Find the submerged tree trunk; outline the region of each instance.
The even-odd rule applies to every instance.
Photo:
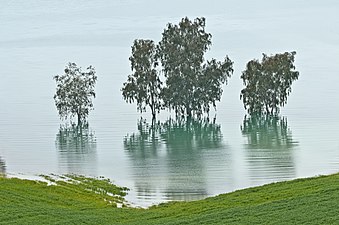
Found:
[[[191,118],[192,116],[192,111],[190,107],[186,107],[186,113],[188,118]]]
[[[77,114],[77,118],[78,120],[77,125],[80,126],[81,126],[81,120],[80,111],[78,111]]]
[[[156,114],[155,103],[151,102],[153,103],[149,105],[151,109],[152,116],[152,120],[155,120],[156,118]]]

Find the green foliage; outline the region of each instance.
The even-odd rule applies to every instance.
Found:
[[[90,66],[88,67],[86,72],[82,71],[81,67],[79,67],[74,63],[68,63],[64,71],[65,73],[62,75],[57,75],[53,77],[56,81],[56,93],[54,96],[55,103],[61,119],[71,119],[77,116],[78,124],[85,122],[90,110],[94,109],[93,108],[92,98],[95,98],[95,94],[94,89],[97,79],[94,67]]]
[[[334,175],[283,182],[228,193],[198,201],[188,202],[173,202],[151,207],[147,210],[127,207],[123,208],[116,208],[107,199],[111,199],[109,194],[104,193],[111,193],[110,188],[106,189],[107,182],[97,184],[96,181],[83,177],[75,178],[66,176],[65,179],[70,179],[70,182],[61,181],[56,185],[48,185],[43,182],[4,178],[0,178],[0,224],[7,224],[139,224],[234,224],[336,224],[339,219],[339,210],[338,206],[339,198],[339,173]],[[103,192],[91,189],[92,185],[108,190]]]
[[[205,18],[197,18],[191,22],[187,17],[182,19],[179,25],[168,24],[162,35],[162,39],[156,47],[152,40],[135,40],[132,49],[132,55],[130,58],[133,74],[128,76],[128,80],[123,84],[122,93],[125,100],[130,103],[136,101],[140,112],[145,111],[147,106],[150,106],[154,119],[156,113],[165,107],[170,109],[174,109],[177,114],[183,115],[185,114],[190,117],[194,114],[200,117],[204,112],[208,113],[211,106],[216,107],[216,101],[220,101],[222,93],[222,85],[225,84],[233,72],[233,62],[226,56],[224,61],[218,61],[214,59],[205,62],[204,55],[211,45],[211,34],[205,31]],[[162,88],[162,82],[156,69],[157,65],[161,66],[164,73],[166,86]]]
[[[207,63],[202,66],[202,71],[201,75],[196,79],[198,79],[198,83],[195,94],[197,103],[195,109],[199,115],[203,111],[208,113],[210,109],[210,104],[216,109],[216,101],[221,101],[222,91],[222,84],[227,84],[227,78],[231,77],[231,73],[233,73],[233,62],[226,56],[223,62],[217,61],[214,59],[207,61]]]
[[[175,110],[179,114],[185,114],[190,117],[194,113],[199,116],[204,112],[208,113],[211,103],[215,108],[215,102],[220,100],[222,91],[221,85],[227,81],[233,71],[231,60],[226,56],[224,62],[218,62],[214,59],[204,64],[204,53],[210,48],[212,34],[205,32],[205,18],[197,18],[191,22],[187,17],[182,19],[179,25],[168,24],[162,35],[162,39],[159,44],[157,50],[157,54],[163,67],[164,74],[166,78],[166,86],[163,91],[163,97],[166,106]]]
[[[67,174],[69,175],[58,176],[53,174],[50,176],[42,175],[40,176],[53,184],[51,185],[56,185],[59,187],[65,187],[73,190],[74,192],[86,194],[94,196],[100,200],[107,205],[116,207],[118,203],[123,205],[121,206],[126,206],[125,201],[123,197],[126,196],[127,192],[129,189],[125,187],[119,187],[113,184],[111,180],[106,178],[96,178],[86,177],[81,175]]]
[[[122,94],[125,100],[130,103],[136,101],[137,105],[137,109],[141,112],[146,111],[146,107],[149,106],[152,113],[154,119],[156,114],[161,108],[160,94],[162,82],[160,80],[158,73],[156,69],[157,63],[155,57],[156,48],[154,42],[151,40],[135,40],[132,49],[132,55],[129,59],[131,63],[131,67],[133,74],[129,75],[127,82],[123,83]]]
[[[255,60],[251,60],[247,65],[246,70],[242,73],[241,77],[245,86],[245,87],[241,92],[240,97],[243,101],[245,109],[247,109],[249,114],[275,114],[279,113],[279,107],[284,106],[287,102],[287,97],[291,91],[291,86],[293,81],[298,79],[299,75],[299,71],[295,71],[294,60],[296,52],[286,53],[269,56],[263,54],[262,62]]]

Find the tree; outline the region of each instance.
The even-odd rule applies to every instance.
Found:
[[[243,101],[244,106],[247,110],[249,114],[278,114],[281,106],[284,106],[287,102],[287,98],[291,91],[291,86],[293,81],[298,79],[299,75],[299,71],[295,71],[294,61],[296,52],[285,52],[285,53],[268,56],[263,53],[262,63],[255,59],[248,62],[246,69],[241,76],[245,88],[241,92],[240,97]]]
[[[121,89],[123,97],[127,102],[131,103],[135,101],[137,102],[137,107],[138,111],[142,112],[146,111],[146,107],[149,106],[154,120],[156,116],[156,113],[160,111],[161,107],[161,102],[160,95],[162,82],[160,80],[157,70],[156,71],[157,63],[155,58],[156,48],[154,42],[151,40],[135,40],[132,49],[132,55],[129,59],[131,63],[132,74],[128,76],[128,80],[123,84],[123,88]]]
[[[163,71],[166,78],[166,86],[163,90],[162,95],[166,107],[173,109],[179,114],[186,114],[189,118],[194,113],[200,115],[204,112],[208,112],[211,104],[215,107],[215,102],[220,100],[222,92],[221,85],[227,81],[227,78],[231,76],[233,62],[226,56],[224,62],[218,62],[214,59],[207,61],[204,65],[204,53],[210,48],[212,34],[205,32],[205,18],[197,18],[191,22],[187,17],[182,19],[179,25],[168,24],[162,35],[162,39],[159,44],[157,50],[157,55],[163,67]]]
[[[78,125],[85,122],[90,110],[94,109],[93,108],[92,98],[95,98],[95,94],[94,89],[97,79],[96,73],[94,67],[90,66],[88,67],[86,72],[82,71],[81,67],[79,67],[74,63],[68,63],[64,71],[65,73],[62,75],[57,75],[53,77],[56,81],[56,93],[54,96],[55,103],[61,119],[73,118],[77,116]]]
[[[6,167],[5,162],[0,156],[0,177],[2,177],[6,175]]]

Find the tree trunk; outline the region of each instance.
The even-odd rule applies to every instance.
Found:
[[[81,121],[80,112],[78,112],[77,115],[78,122],[77,123],[78,126],[81,126]]]
[[[192,117],[192,111],[190,107],[187,107],[186,110],[187,117],[190,118]]]
[[[152,116],[152,120],[155,120],[156,118],[156,110],[154,104],[155,103],[149,105],[151,109]]]

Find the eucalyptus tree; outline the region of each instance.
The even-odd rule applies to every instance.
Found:
[[[214,59],[210,61],[205,62],[204,55],[211,45],[211,34],[205,31],[205,18],[196,18],[193,22],[186,17],[181,20],[178,25],[168,24],[162,35],[162,39],[159,43],[157,50],[157,56],[163,68],[164,75],[166,79],[166,85],[163,90],[162,95],[165,106],[176,111],[179,114],[185,114],[190,118],[193,113],[200,115],[204,112],[208,112],[211,105],[215,106],[215,102],[220,100],[222,92],[221,84],[224,84],[233,72],[233,62],[226,56],[224,62],[219,62]]]
[[[4,159],[3,161],[0,155],[0,177],[7,175],[6,174],[6,167]]]
[[[297,80],[299,76],[299,72],[295,70],[294,60],[296,52],[285,52],[285,53],[268,56],[264,54],[261,62],[256,59],[252,60],[247,63],[246,70],[242,73],[241,77],[245,86],[245,88],[241,90],[240,99],[242,99],[245,108],[249,114],[278,114],[280,110],[280,107],[284,106],[287,102],[287,98],[291,91],[291,86],[293,81]]]
[[[54,96],[55,104],[57,109],[59,113],[60,118],[66,120],[70,118],[72,122],[73,117],[77,117],[78,125],[79,125],[86,121],[89,111],[93,109],[93,105],[92,98],[95,98],[95,92],[94,90],[97,79],[96,73],[94,67],[89,66],[86,71],[82,71],[82,68],[77,66],[75,63],[68,63],[64,71],[64,75],[58,75],[54,76],[56,83],[56,92]]]
[[[136,101],[137,105],[137,110],[141,112],[146,111],[147,105],[150,109],[154,120],[156,117],[156,113],[160,111],[162,105],[160,96],[162,83],[159,77],[158,72],[156,68],[158,64],[155,57],[156,51],[156,47],[153,40],[145,40],[139,39],[141,40],[135,40],[132,49],[132,54],[129,59],[131,63],[131,68],[133,73],[129,75],[127,81],[123,85],[122,89],[121,89],[123,97],[127,102],[131,103]]]

